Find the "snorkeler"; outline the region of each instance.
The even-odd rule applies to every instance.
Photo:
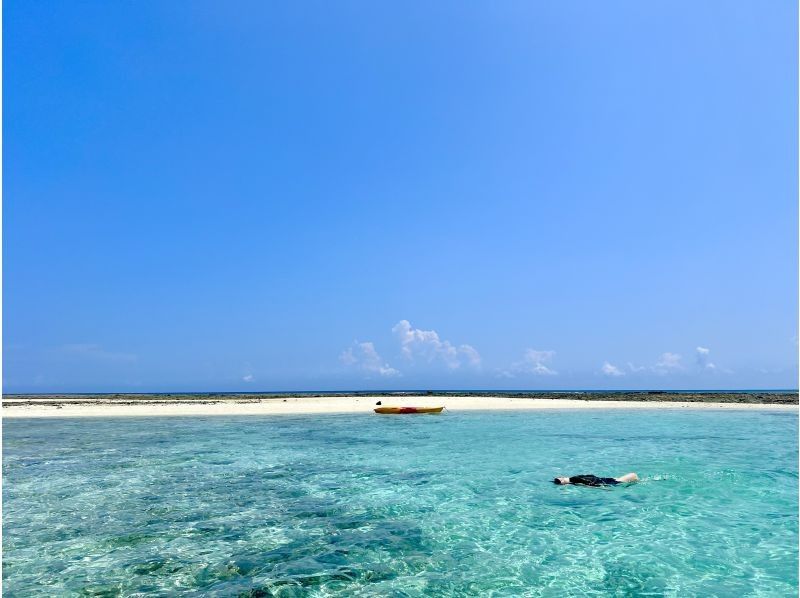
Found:
[[[554,483],[560,485],[566,485],[570,484],[591,486],[595,487],[616,485],[624,483],[631,483],[639,481],[637,474],[632,472],[616,478],[601,478],[591,474],[586,474],[570,477],[558,477],[553,480]]]

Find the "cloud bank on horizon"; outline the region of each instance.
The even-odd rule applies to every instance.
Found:
[[[395,342],[395,352],[408,368],[415,368],[421,364],[431,369],[451,373],[466,367],[480,372],[483,358],[476,348],[469,344],[463,343],[457,346],[448,340],[443,340],[437,331],[414,328],[408,320],[402,318],[391,329]],[[506,367],[495,368],[494,374],[495,378],[524,380],[539,377],[555,377],[560,374],[553,366],[557,351],[527,348],[523,352],[521,359],[512,362]],[[353,345],[345,349],[339,356],[339,360],[345,367],[362,373],[367,380],[376,375],[382,377],[402,376],[400,369],[391,366],[377,351],[372,341],[364,342],[354,341]],[[647,373],[663,377],[676,373],[683,373],[690,369],[684,363],[680,353],[664,352],[650,365],[635,365],[629,361],[627,370],[604,360],[597,373],[609,378],[619,378]],[[698,345],[695,350],[694,374],[698,372],[733,374],[729,369],[719,369],[710,359],[711,349]]]
[[[691,368],[684,365],[682,355],[664,351],[655,363],[649,366],[635,365],[628,361],[628,372],[606,361],[602,365],[600,372],[606,376],[615,377],[625,376],[629,374],[638,374],[642,372],[649,372],[661,376],[665,376],[671,373],[690,371]],[[695,373],[699,370],[713,373],[719,371],[726,374],[734,374],[732,370],[726,368],[718,370],[716,364],[710,361],[710,348],[697,346],[695,350]]]
[[[433,386],[444,388],[509,388],[530,389],[623,388],[735,388],[736,372],[712,358],[713,350],[706,345],[695,345],[692,360],[674,351],[664,351],[649,362],[621,362],[590,355],[586,358],[596,366],[576,367],[570,352],[524,347],[517,358],[485,355],[471,343],[449,340],[433,328],[416,327],[406,318],[392,326],[386,326],[382,343],[356,340],[339,352],[337,377],[329,380],[352,380],[341,389],[358,389],[361,383],[372,388],[400,389]],[[33,355],[34,359],[62,364],[72,371],[107,371],[129,387],[141,386],[133,376],[141,364],[137,354],[106,348],[97,342],[68,343]],[[281,390],[270,383],[270,372],[255,360],[242,363],[238,377],[231,378],[249,390]],[[14,392],[58,391],[64,389],[53,385],[53,379],[41,373],[27,386]],[[782,370],[762,368],[759,374],[766,376],[782,375]],[[337,389],[336,382],[318,386],[320,390]],[[175,390],[186,390],[182,385]]]

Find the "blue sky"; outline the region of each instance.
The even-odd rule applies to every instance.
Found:
[[[6,392],[460,388],[794,388],[797,384],[797,6],[791,2],[538,2],[412,3],[28,2],[4,2],[3,386]]]

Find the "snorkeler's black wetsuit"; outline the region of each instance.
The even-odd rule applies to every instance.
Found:
[[[568,478],[570,483],[574,484],[592,486],[604,486],[621,484],[620,482],[613,478],[601,478],[591,474],[584,474]]]

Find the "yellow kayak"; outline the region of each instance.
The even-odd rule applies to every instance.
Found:
[[[373,410],[379,414],[424,414],[439,413],[444,409],[443,405],[442,407],[378,407]]]

